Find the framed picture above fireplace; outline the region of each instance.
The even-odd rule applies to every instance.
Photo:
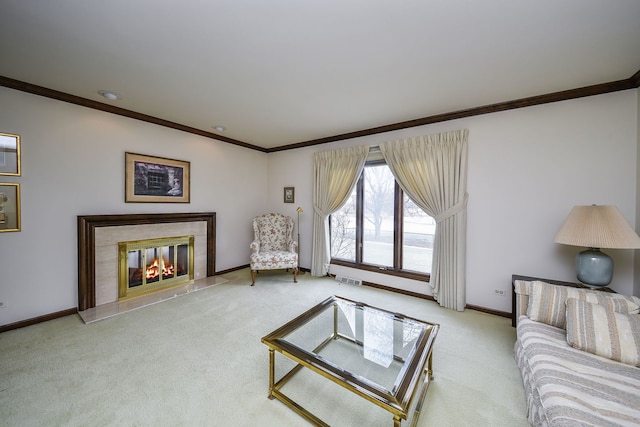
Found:
[[[126,152],[125,157],[125,203],[190,203],[190,162]]]

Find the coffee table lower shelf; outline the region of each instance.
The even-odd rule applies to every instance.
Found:
[[[272,400],[277,399],[304,418],[316,426],[331,427],[326,423],[279,390],[305,365],[301,364],[297,365],[279,380],[275,383],[275,350],[269,349],[269,367],[269,393],[268,398]],[[417,423],[426,395],[430,382],[433,378],[431,366],[431,358],[429,358],[429,368],[425,369],[422,376],[424,378],[420,387],[418,399],[415,403],[415,408],[411,417],[411,422],[410,426],[414,427]],[[400,427],[403,419],[400,415],[393,414],[393,427]],[[311,366],[305,366],[324,376],[323,373],[316,370]],[[343,387],[345,385],[340,382],[329,378]]]

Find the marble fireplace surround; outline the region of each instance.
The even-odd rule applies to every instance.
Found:
[[[117,290],[118,282],[117,242],[189,235],[194,235],[194,282],[206,282],[205,287],[216,282],[207,278],[215,276],[215,212],[198,213],[134,214],[78,216],[78,309],[81,314],[95,312],[97,308],[118,304]],[[190,292],[194,286],[183,291]]]

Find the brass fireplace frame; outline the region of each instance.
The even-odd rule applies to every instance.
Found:
[[[163,289],[191,282],[194,278],[194,236],[183,236],[179,237],[150,239],[122,242],[118,243],[119,256],[118,257],[119,268],[118,283],[119,290],[118,294],[119,300],[131,298],[153,292],[159,289]],[[129,272],[128,253],[132,250],[140,250],[171,246],[176,247],[180,244],[188,244],[188,274],[183,276],[176,275],[169,279],[163,279],[160,273],[158,281],[152,284],[147,282],[143,274],[143,282],[140,288],[129,289]],[[142,265],[147,266],[149,261],[143,252],[142,259]],[[177,250],[175,250],[172,264],[177,265]],[[161,256],[160,263],[164,262],[163,257]]]

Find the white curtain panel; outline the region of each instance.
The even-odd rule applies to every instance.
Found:
[[[466,304],[465,292],[466,280],[466,209],[468,197],[467,188],[468,129],[404,139],[382,143],[380,149],[397,182],[410,199],[436,220],[432,269],[430,283],[435,300],[443,307],[463,311]]]
[[[348,199],[356,184],[369,152],[369,146],[362,146],[338,150],[314,153],[314,193],[313,238],[311,274],[315,276],[323,276],[327,274],[327,267],[330,262],[330,254],[329,215],[341,208]]]

